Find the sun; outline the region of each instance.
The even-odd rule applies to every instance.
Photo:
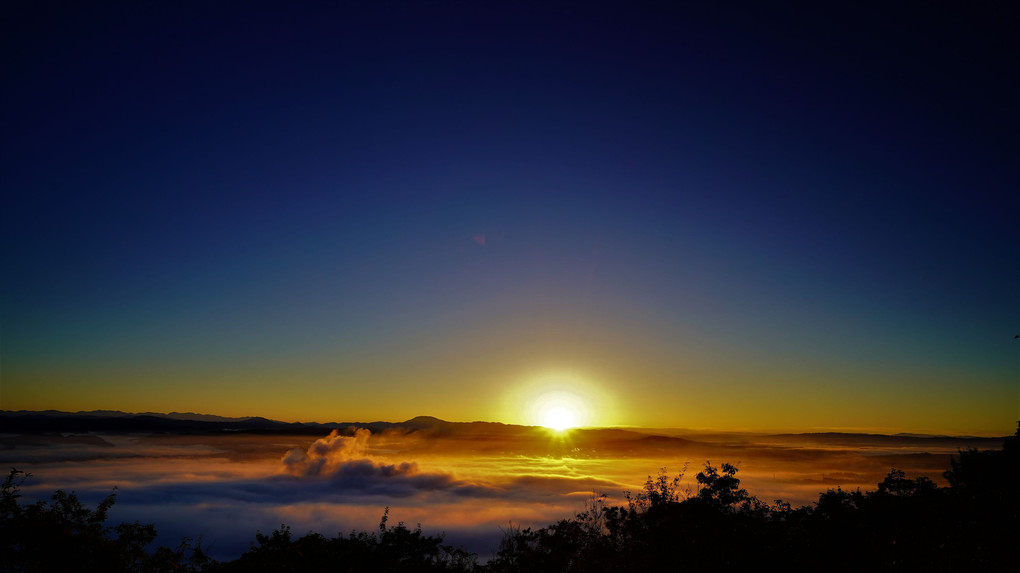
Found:
[[[571,429],[599,427],[615,421],[615,400],[597,383],[583,373],[550,369],[532,374],[526,380],[508,387],[507,391],[500,396],[502,417],[511,423],[547,428],[557,438],[565,438]]]
[[[574,412],[563,406],[554,406],[549,408],[544,412],[542,425],[553,430],[562,431],[578,426],[577,417]]]
[[[584,425],[586,420],[590,419],[590,408],[585,400],[575,393],[561,390],[556,390],[543,393],[534,398],[530,408],[532,412],[531,417],[534,423],[559,432]]]

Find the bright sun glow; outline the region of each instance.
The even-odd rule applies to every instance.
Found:
[[[561,431],[577,426],[577,420],[575,414],[565,407],[561,406],[554,406],[545,411],[543,418],[543,426],[559,431]]]
[[[535,398],[531,402],[532,422],[557,431],[562,431],[584,425],[591,417],[590,407],[585,400],[575,393],[561,390],[546,391]]]
[[[561,434],[573,428],[593,427],[616,423],[614,403],[602,388],[580,373],[568,372],[546,371],[512,387],[500,398],[506,409],[503,417],[509,422],[544,427]]]

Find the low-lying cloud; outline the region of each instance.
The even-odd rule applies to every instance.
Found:
[[[159,543],[174,544],[178,535],[205,536],[219,558],[233,558],[242,551],[256,530],[287,523],[297,531],[315,530],[329,535],[339,530],[372,529],[384,507],[391,507],[393,519],[421,521],[426,530],[456,532],[466,539],[493,533],[496,542],[506,521],[541,526],[572,514],[592,491],[618,497],[625,491],[639,491],[647,476],[668,465],[671,476],[689,461],[685,484],[695,488],[694,475],[706,461],[739,463],[742,485],[763,500],[785,499],[797,505],[812,502],[820,492],[831,487],[873,487],[891,467],[937,479],[960,443],[927,444],[860,438],[864,443],[830,443],[828,437],[782,439],[772,435],[765,444],[743,435],[738,441],[698,436],[642,438],[642,433],[617,431],[576,431],[567,444],[550,440],[546,432],[493,425],[467,425],[450,432],[375,432],[354,428],[317,438],[294,435],[148,435],[8,437],[0,449],[4,464],[35,474],[23,487],[26,502],[47,497],[56,489],[76,490],[84,502],[93,505],[117,487],[118,499],[110,520],[152,521],[165,536]]]
[[[314,477],[332,474],[342,470],[352,460],[367,461],[365,453],[371,433],[367,428],[356,429],[352,436],[341,436],[337,430],[333,430],[327,437],[318,439],[305,451],[298,449],[291,450],[282,458],[282,465],[285,472],[293,476]]]
[[[338,494],[356,492],[363,494],[385,495],[404,497],[420,492],[449,491],[464,495],[476,495],[483,492],[485,488],[456,479],[452,474],[441,472],[421,472],[416,462],[383,463],[372,460],[367,455],[368,443],[372,432],[361,427],[348,436],[333,430],[327,437],[318,439],[306,450],[292,449],[281,460],[281,473],[297,478],[308,478],[318,481],[325,481],[332,493]]]

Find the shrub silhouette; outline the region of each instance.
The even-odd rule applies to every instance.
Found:
[[[413,531],[401,523],[387,527],[388,513],[387,507],[379,524],[379,533],[356,532],[331,538],[312,532],[293,540],[290,528],[284,524],[268,535],[256,532],[256,540],[240,558],[229,563],[210,566],[208,570],[228,572],[313,572],[324,571],[420,572],[473,571],[476,567],[476,556],[463,550],[444,544],[442,536],[424,536],[419,525]]]
[[[106,571],[111,572],[188,571],[199,570],[208,561],[198,546],[192,547],[187,539],[175,550],[160,547],[151,556],[145,549],[157,536],[152,524],[126,523],[111,527],[105,525],[109,509],[115,504],[116,494],[112,492],[92,510],[84,506],[75,494],[57,490],[48,501],[41,501],[25,506],[19,503],[21,484],[32,475],[12,468],[0,489],[0,571]]]
[[[653,569],[755,563],[760,557],[751,547],[765,541],[767,531],[752,532],[753,518],[770,513],[762,511],[763,504],[740,489],[736,466],[724,463],[721,470],[706,462],[704,471],[696,476],[701,487],[695,496],[680,486],[686,467],[673,479],[663,469],[656,478],[649,477],[643,492],[629,498],[627,507],[606,506],[604,496],[595,496],[586,511],[545,528],[509,531],[495,557],[488,564],[491,571],[644,571]],[[747,551],[734,551],[731,546],[740,542]],[[776,511],[785,510],[788,506],[782,505]]]
[[[728,507],[738,503],[748,501],[750,497],[745,489],[739,489],[739,480],[734,476],[738,471],[736,467],[728,463],[723,463],[721,467],[722,473],[706,461],[705,470],[695,477],[702,486],[698,493],[698,499],[720,507]]]

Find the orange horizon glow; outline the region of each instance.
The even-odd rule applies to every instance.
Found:
[[[463,378],[436,380],[425,393],[420,385],[409,391],[396,381],[346,386],[309,381],[314,392],[293,389],[265,372],[241,379],[234,376],[202,384],[192,381],[176,384],[173,371],[146,376],[147,384],[120,384],[88,378],[83,384],[69,384],[78,378],[67,378],[66,392],[47,392],[51,385],[8,384],[8,379],[20,373],[5,369],[0,408],[7,410],[55,410],[68,411],[117,410],[127,412],[189,412],[235,417],[263,417],[288,422],[347,423],[381,421],[399,422],[423,415],[454,422],[485,421],[519,425],[548,426],[546,410],[556,406],[568,412],[575,427],[651,428],[708,431],[788,432],[839,431],[873,433],[914,433],[967,436],[1000,436],[1012,434],[1016,418],[1010,396],[987,392],[977,406],[967,387],[955,387],[952,392],[896,395],[896,399],[875,399],[866,388],[837,392],[838,399],[826,398],[827,393],[803,384],[789,384],[794,394],[753,387],[719,397],[727,381],[676,384],[654,381],[654,391],[643,391],[616,374],[553,367],[489,378],[492,391],[486,394]],[[95,393],[95,387],[110,386],[110,392]],[[392,395],[405,398],[394,403]]]

